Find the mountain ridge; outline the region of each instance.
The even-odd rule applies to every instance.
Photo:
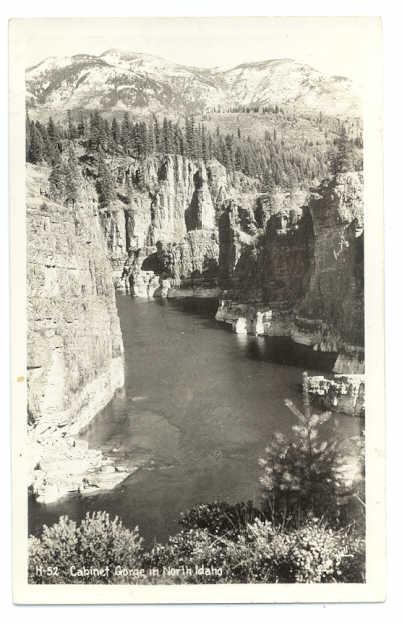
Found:
[[[322,111],[329,115],[360,116],[359,98],[352,82],[346,77],[325,75],[306,64],[287,58],[242,63],[232,68],[206,68],[183,65],[155,55],[111,48],[99,55],[81,54],[61,57],[53,56],[47,58],[26,70],[27,108],[39,108],[44,107],[55,110],[78,109],[126,110],[135,112],[196,114],[212,110],[226,110],[237,107],[292,106],[300,110]]]

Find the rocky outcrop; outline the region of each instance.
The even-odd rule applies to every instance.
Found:
[[[340,353],[345,349],[345,356],[364,349],[364,249],[363,226],[363,182],[361,172],[339,174],[333,183],[323,183],[318,193],[313,195],[309,207],[314,229],[314,247],[313,268],[307,292],[298,309],[298,314],[309,319],[320,319],[324,329],[321,333],[321,342],[318,346],[324,351],[328,345],[336,344]]]
[[[125,156],[114,159],[114,174],[118,184],[118,200],[101,216],[117,285],[135,296],[199,296],[206,293],[223,296],[216,318],[231,323],[236,332],[290,337],[295,342],[317,350],[339,354],[333,371],[341,373],[360,373],[364,371],[363,181],[361,172],[344,172],[310,192],[295,187],[290,193],[277,188],[268,192],[261,192],[260,183],[239,173],[229,174],[218,161],[198,162],[177,155],[155,155],[140,160]]]
[[[116,389],[123,385],[124,377],[122,336],[116,306],[110,263],[107,257],[105,241],[97,210],[92,201],[91,189],[82,183],[79,201],[67,205],[51,201],[42,191],[46,188],[48,169],[29,166],[27,172],[27,277],[28,343],[27,366],[29,432],[31,443],[31,481],[36,493],[42,501],[64,494],[67,488],[75,488],[85,478],[86,468],[99,463],[91,453],[87,454],[80,448],[78,465],[77,448],[72,437],[92,419],[111,399]],[[57,472],[64,472],[63,481],[57,478]]]
[[[229,204],[220,219],[220,252],[219,259],[221,283],[225,290],[215,318],[230,323],[236,332],[258,335],[277,335],[290,336],[294,342],[309,346],[318,351],[334,352],[339,354],[333,371],[341,373],[364,373],[364,263],[363,240],[363,181],[361,172],[339,173],[332,181],[324,181],[306,204],[297,210],[290,203],[275,207],[261,196],[257,200],[254,213],[257,232],[253,232],[251,214],[233,203]]]
[[[41,503],[51,503],[71,492],[77,491],[87,494],[103,489],[111,489],[124,480],[130,474],[124,466],[115,466],[112,459],[104,457],[100,450],[89,449],[87,441],[77,439],[68,433],[68,428],[55,428],[50,426],[46,428],[33,428],[29,430],[31,471],[30,475],[30,488],[36,500]]]
[[[278,310],[274,310],[268,305],[261,302],[242,303],[228,299],[220,299],[218,309],[215,316],[216,320],[224,322],[230,325],[235,333],[240,334],[247,334],[257,336],[286,337],[291,336],[293,325],[293,317],[292,313]]]
[[[312,376],[308,378],[308,390],[312,398],[313,402],[323,409],[328,409],[354,416],[364,416],[365,402],[365,388],[364,375],[356,374],[354,375],[336,375],[332,378],[328,378],[323,376]]]
[[[229,177],[225,168],[215,160],[207,162],[190,160],[179,155],[156,155],[141,159],[124,156],[115,159],[110,163],[118,187],[117,198],[109,208],[100,212],[116,286],[136,296],[151,296],[166,295],[168,285],[157,284],[158,279],[163,280],[169,279],[171,284],[170,297],[174,292],[181,296],[186,292],[202,292],[203,288],[217,292],[217,282],[220,247],[218,229],[219,218],[225,211],[228,203],[236,201],[243,206],[251,206],[255,199],[258,182],[238,173]]]

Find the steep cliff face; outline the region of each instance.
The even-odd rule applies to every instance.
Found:
[[[312,197],[309,207],[314,229],[314,247],[313,268],[308,290],[297,311],[298,316],[321,321],[321,340],[318,346],[323,350],[337,350],[341,355],[334,368],[338,372],[348,372],[348,366],[352,368],[351,372],[363,372],[364,330],[364,290],[363,181],[361,172],[339,174],[332,183],[322,185],[318,193]]]
[[[364,351],[363,182],[361,172],[341,173],[312,192],[295,188],[289,194],[279,189],[263,193],[259,182],[239,173],[229,175],[218,161],[198,162],[180,156],[160,155],[138,160],[123,155],[114,163],[115,175],[119,185],[118,201],[101,217],[117,284],[136,296],[223,296],[216,318],[231,323],[235,331],[289,337],[294,341],[317,350],[338,353],[334,371],[341,373],[363,372]]]
[[[257,198],[255,214],[257,224],[264,228],[253,235],[249,226],[245,227],[239,207],[230,205],[220,219],[220,263],[222,283],[226,290],[217,313],[217,319],[231,323],[235,332],[290,336],[295,342],[310,346],[316,350],[337,352],[338,356],[334,371],[342,373],[361,373],[364,369],[364,265],[363,242],[363,182],[361,172],[339,173],[334,180],[324,182],[305,205],[296,210],[288,203],[275,210],[262,206],[263,197]]]
[[[110,163],[118,186],[117,199],[109,209],[100,212],[111,261],[116,285],[139,296],[152,296],[172,290],[179,295],[202,287],[216,289],[219,256],[218,227],[220,215],[225,212],[227,203],[235,200],[245,206],[254,202],[259,183],[239,173],[229,179],[226,169],[214,159],[208,162],[190,160],[179,155],[155,155],[141,159],[135,159],[128,156],[118,158]],[[162,287],[161,281],[169,278],[170,282]]]
[[[74,466],[64,459],[61,463],[62,451],[53,452],[55,447],[64,447],[72,462],[79,448],[69,438],[80,430],[112,397],[116,389],[122,386],[124,380],[122,336],[117,312],[110,264],[107,256],[104,236],[97,212],[85,187],[81,188],[81,196],[74,206],[55,203],[42,194],[47,182],[48,169],[29,166],[27,172],[27,246],[28,346],[28,410],[32,448],[32,483],[37,494],[46,500],[64,493],[66,487],[72,488],[81,482],[86,469],[95,460],[80,449],[80,464]],[[64,471],[63,485],[56,476],[57,472]]]

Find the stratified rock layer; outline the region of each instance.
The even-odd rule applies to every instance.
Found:
[[[254,235],[242,223],[241,211],[237,205],[230,205],[220,220],[220,273],[225,289],[216,318],[229,323],[237,333],[250,333],[256,335],[278,335],[289,336],[297,343],[309,346],[316,350],[339,353],[333,371],[341,373],[364,373],[364,271],[363,226],[363,181],[361,172],[339,173],[332,181],[325,181],[298,212],[285,206],[273,211],[261,210],[261,198],[256,211],[257,221],[263,219],[264,231]]]
[[[117,188],[117,198],[107,210],[101,210],[101,218],[116,286],[133,295],[143,297],[222,296],[216,319],[231,323],[236,332],[290,337],[294,342],[322,351],[339,354],[333,370],[339,373],[364,373],[364,261],[363,238],[363,181],[361,172],[342,172],[309,192],[295,187],[290,193],[278,188],[261,193],[261,182],[238,172],[230,173],[217,160],[196,161],[177,155],[158,155],[137,159],[123,154],[110,162]]]
[[[40,192],[45,188],[48,170],[35,167],[27,167],[27,265],[28,355],[28,410],[32,448],[31,454],[34,490],[45,501],[48,497],[47,489],[51,486],[51,498],[64,494],[67,486],[74,488],[86,472],[85,464],[92,465],[94,460],[87,456],[80,457],[80,469],[66,460],[67,456],[76,461],[76,451],[67,452],[67,447],[76,448],[68,439],[91,420],[111,399],[116,389],[124,384],[123,347],[110,264],[107,256],[104,234],[96,211],[84,185],[80,199],[73,205],[63,205],[51,201]],[[66,446],[66,454],[58,453],[60,459],[49,463],[49,442],[52,438],[56,445]],[[57,478],[51,478],[58,470],[62,471],[64,484],[59,487]],[[66,484],[70,466],[77,478]],[[44,479],[38,479],[38,471],[42,471]]]
[[[140,159],[122,155],[109,163],[117,186],[117,198],[109,208],[100,210],[101,218],[116,286],[136,296],[158,296],[167,294],[167,285],[160,289],[150,272],[158,279],[170,279],[171,288],[176,292],[179,287],[189,292],[200,291],[203,287],[216,290],[220,249],[218,229],[219,218],[230,200],[252,205],[258,189],[258,182],[238,173],[229,178],[225,167],[215,160],[195,161],[179,155],[155,155]]]

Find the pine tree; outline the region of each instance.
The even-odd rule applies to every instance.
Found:
[[[154,123],[152,122],[148,125],[147,130],[147,141],[146,150],[147,154],[153,154],[156,150],[156,143],[155,138]]]
[[[177,122],[172,129],[173,153],[178,154],[182,154],[182,150],[181,131],[179,126]]]
[[[99,198],[99,205],[104,208],[109,207],[114,200],[116,195],[115,191],[114,182],[111,171],[104,158],[102,151],[100,149],[98,156],[98,174],[97,185],[96,185]]]
[[[90,151],[96,151],[100,148],[104,149],[106,142],[106,137],[104,123],[98,111],[95,111],[90,117],[90,126],[89,147]]]
[[[80,174],[78,162],[76,154],[74,148],[70,145],[69,152],[66,172],[65,189],[66,197],[67,201],[71,201],[74,208],[75,203],[78,199],[80,182]]]
[[[345,126],[343,124],[340,129],[339,137],[336,142],[336,147],[330,156],[330,165],[331,173],[335,176],[340,173],[352,170],[354,169],[353,156],[353,149],[351,141],[348,138]]]
[[[84,138],[86,132],[86,128],[83,114],[81,112],[80,117],[80,119],[78,123],[77,129],[77,133],[79,138]]]
[[[263,177],[264,190],[266,194],[270,197],[271,197],[275,189],[275,187],[272,174],[268,168],[266,168],[264,172]]]
[[[161,148],[161,136],[159,123],[157,118],[154,115],[153,124],[154,132],[155,144],[155,148],[157,152],[159,152]]]
[[[118,123],[115,117],[113,117],[111,128],[111,132],[113,143],[114,141],[115,146],[118,146],[120,143],[120,128]]]
[[[56,201],[60,201],[64,199],[65,195],[66,185],[66,171],[61,163],[56,163],[52,168],[51,172],[49,176],[49,183],[50,195],[52,199]]]
[[[190,158],[194,158],[194,140],[195,122],[194,117],[188,118],[186,116],[185,125],[185,133],[186,149],[187,153]]]
[[[141,155],[146,157],[149,153],[148,148],[148,128],[146,123],[145,122],[141,122],[140,127],[140,131],[141,151]]]
[[[139,126],[138,124],[133,124],[131,128],[130,143],[135,156],[139,157],[141,152]]]
[[[112,143],[112,135],[110,125],[107,119],[104,119],[103,122],[101,132],[101,144],[103,148],[104,149],[109,149]]]
[[[57,142],[59,138],[57,130],[53,120],[50,116],[48,121],[47,128],[47,132],[49,139],[53,142]]]
[[[44,144],[42,136],[37,126],[31,121],[30,134],[29,160],[30,163],[36,164],[42,162],[44,157]]]
[[[211,153],[210,153],[208,137],[206,128],[205,127],[203,123],[201,130],[201,146],[202,158],[206,163],[211,157]]]
[[[172,122],[165,117],[163,120],[162,129],[162,144],[164,153],[169,154],[173,153],[173,131]]]
[[[200,124],[196,125],[194,122],[193,133],[193,158],[197,159],[198,160],[202,158],[202,133]]]
[[[131,123],[129,117],[128,112],[125,112],[123,120],[121,126],[121,144],[125,152],[127,153],[131,147],[132,143],[132,135],[131,137],[132,130]]]
[[[78,132],[77,128],[74,123],[72,118],[72,114],[70,110],[68,110],[67,113],[67,138],[71,141],[75,140],[78,136]]]
[[[61,162],[61,155],[58,143],[51,141],[47,138],[44,142],[45,148],[46,159],[49,164],[53,166]]]

